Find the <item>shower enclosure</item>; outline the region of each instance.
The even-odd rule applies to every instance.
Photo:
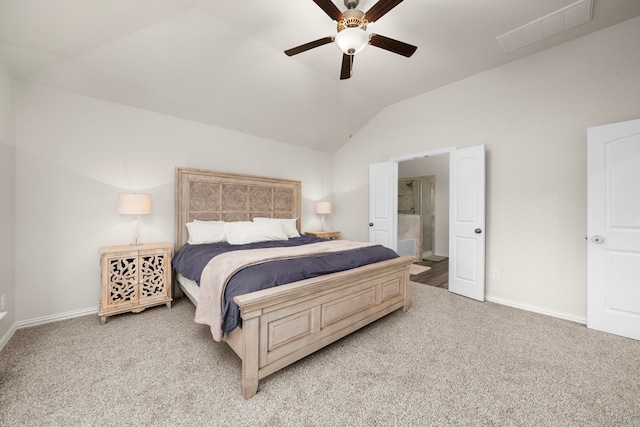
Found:
[[[411,249],[411,254],[415,255],[418,261],[429,256],[433,255],[433,248],[435,233],[435,175],[409,178],[399,178],[398,183],[398,249],[408,255]]]

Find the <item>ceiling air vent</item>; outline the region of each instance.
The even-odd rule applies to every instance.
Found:
[[[589,22],[592,18],[592,6],[593,0],[580,0],[556,11],[497,37],[497,41],[504,53],[507,53],[582,24]]]

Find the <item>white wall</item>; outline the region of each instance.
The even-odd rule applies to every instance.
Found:
[[[174,217],[174,167],[191,167],[302,180],[303,193],[303,230],[318,228],[321,220],[313,213],[314,200],[330,198],[332,187],[332,158],[328,154],[234,132],[177,118],[24,83],[18,89],[16,156],[16,300],[18,321],[46,320],[65,315],[79,314],[97,309],[99,298],[99,246],[129,243],[132,239],[132,218],[116,214],[117,192],[135,191],[152,193],[152,214],[140,217],[140,237],[142,241],[173,241]]]
[[[0,295],[5,295],[5,314],[0,321],[0,349],[3,339],[12,327],[15,321],[15,252],[14,248],[15,210],[15,147],[14,143],[15,131],[15,80],[0,61],[0,201]]]
[[[434,254],[441,256],[449,256],[449,156],[447,152],[439,155],[423,158],[399,162],[398,167],[398,175],[400,178],[405,177],[413,177],[429,175],[435,175],[436,182],[435,195],[435,229]],[[417,153],[407,153],[410,154],[419,154]]]
[[[498,267],[502,276],[498,281],[487,277],[487,297],[493,300],[576,320],[586,319],[586,128],[640,117],[640,17],[601,31],[433,91],[383,110],[334,157],[335,185],[334,203],[337,207],[333,225],[348,237],[367,240],[367,209],[368,165],[395,157],[453,146],[465,147],[477,144],[487,144],[487,272]]]

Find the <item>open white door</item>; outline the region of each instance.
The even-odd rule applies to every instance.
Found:
[[[635,339],[640,339],[640,119],[588,129],[588,275],[587,327]]]
[[[397,251],[397,225],[396,221],[397,203],[397,184],[398,166],[397,162],[384,162],[370,165],[369,190],[369,241],[375,243],[379,244]]]
[[[480,145],[450,152],[450,230],[449,291],[484,302],[485,294],[485,150],[484,145]]]

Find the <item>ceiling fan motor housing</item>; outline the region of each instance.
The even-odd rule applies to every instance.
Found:
[[[335,38],[335,42],[339,49],[343,51],[347,55],[354,55],[362,50],[369,43],[369,37],[365,31],[367,22],[365,18],[365,14],[362,11],[354,9],[349,9],[343,13],[343,18],[338,22],[337,29],[338,33]]]
[[[350,28],[356,28],[360,29],[365,30],[368,23],[365,17],[365,13],[359,10],[355,9],[350,9],[343,12],[343,19],[337,22],[337,31],[339,32],[345,29]]]

